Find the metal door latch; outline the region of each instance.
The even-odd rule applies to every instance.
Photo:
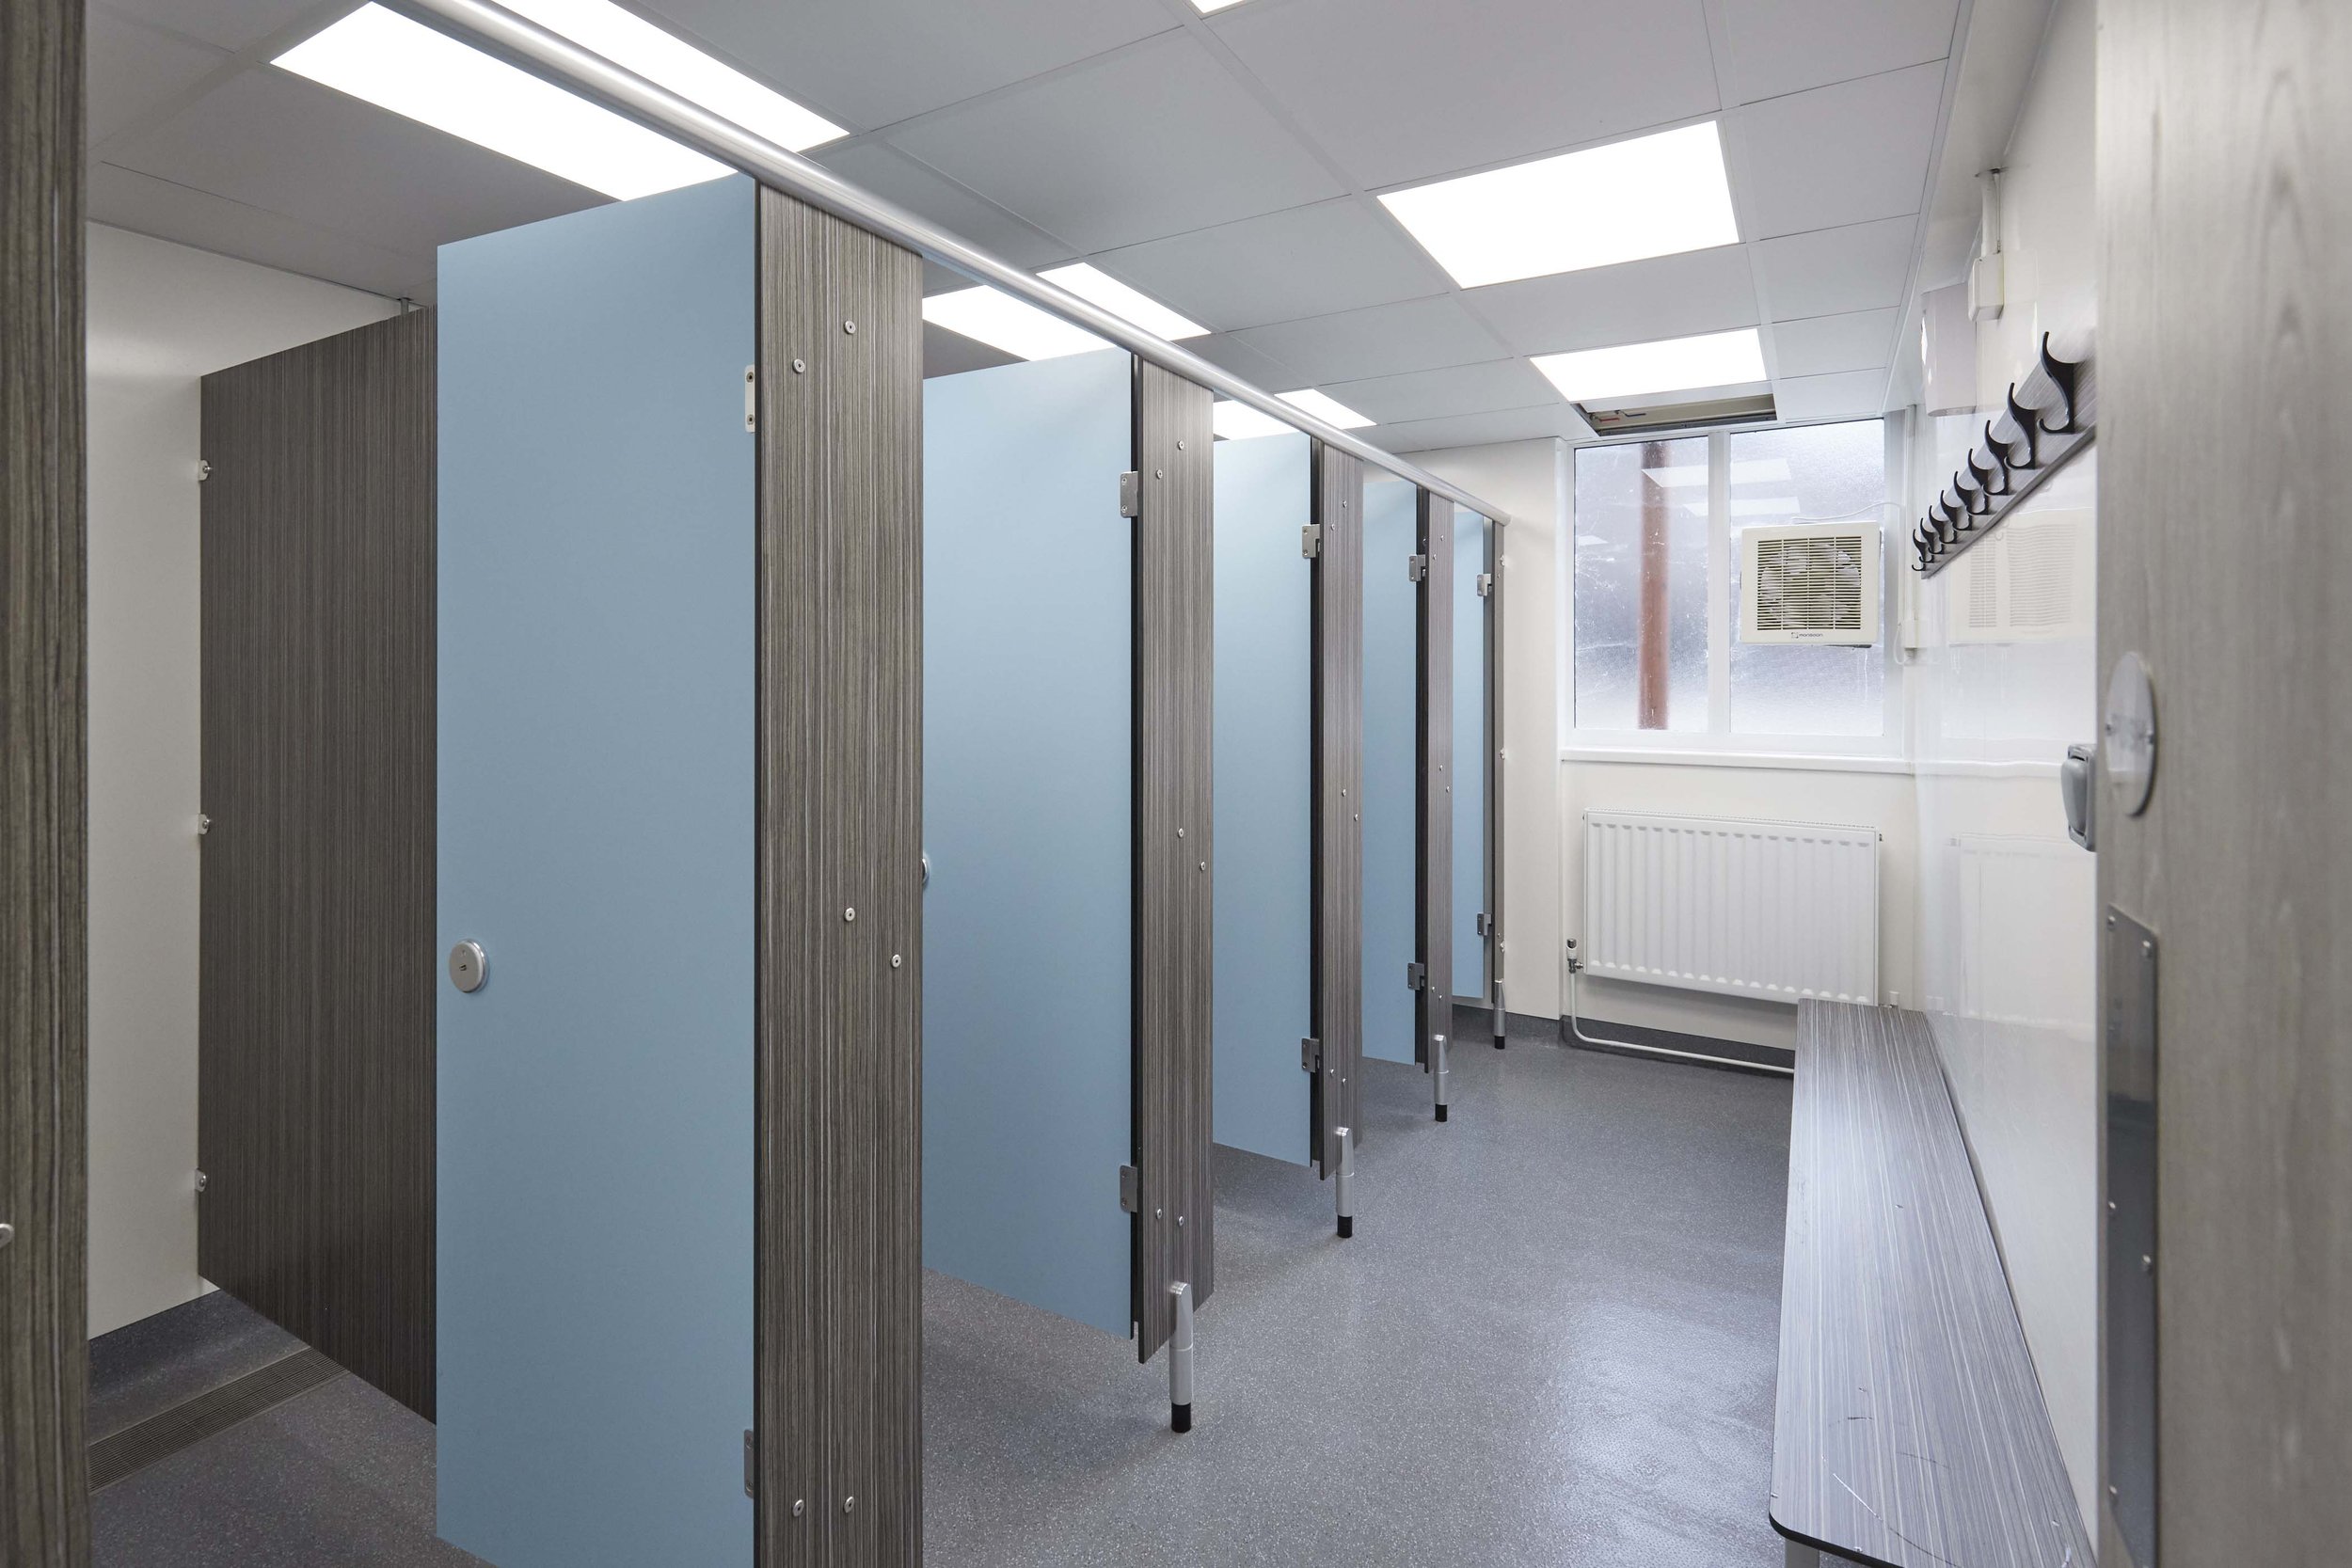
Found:
[[[1138,1167],[1129,1164],[1121,1164],[1119,1174],[1120,1205],[1123,1211],[1132,1213],[1138,1213],[1140,1210],[1140,1182]]]
[[[1126,518],[1139,518],[1141,509],[1139,471],[1132,470],[1120,474],[1119,482],[1120,516]]]
[[[1490,935],[1490,927],[1488,914],[1480,911],[1475,918],[1475,927],[1476,934],[1482,937]]]
[[[1426,970],[1424,964],[1418,962],[1410,962],[1406,965],[1406,986],[1409,990],[1418,991],[1424,988],[1426,981]]]
[[[1477,597],[1490,597],[1493,584],[1493,576],[1490,572],[1478,575],[1475,580]]]
[[[1428,556],[1424,554],[1408,555],[1406,562],[1406,575],[1409,581],[1422,582],[1426,579],[1428,568]]]
[[[1302,1070],[1311,1073],[1319,1070],[1321,1055],[1320,1040],[1310,1036],[1301,1039],[1301,1063]]]
[[[1313,559],[1320,555],[1322,533],[1322,525],[1309,524],[1301,528],[1301,552],[1303,558]]]

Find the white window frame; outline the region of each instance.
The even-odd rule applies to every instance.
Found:
[[[1708,465],[1708,716],[1704,730],[1644,731],[1581,726],[1576,723],[1575,606],[1577,460],[1585,449],[1692,438],[1697,432],[1650,431],[1578,443],[1571,449],[1565,537],[1558,553],[1560,620],[1559,671],[1561,757],[1569,761],[1645,762],[1895,772],[1908,772],[1906,684],[1899,649],[1904,553],[1891,525],[1904,495],[1908,449],[1903,414],[1899,410],[1880,416],[1725,426],[1705,432]],[[1733,734],[1730,726],[1730,673],[1736,607],[1727,601],[1738,538],[1729,517],[1729,440],[1739,433],[1873,421],[1883,426],[1887,508],[1880,513],[1885,535],[1881,551],[1881,628],[1875,650],[1883,664],[1882,733],[1871,736]]]

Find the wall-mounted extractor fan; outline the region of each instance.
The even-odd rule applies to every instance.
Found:
[[[1863,522],[1752,527],[1740,531],[1742,601],[1740,641],[1751,643],[1871,646],[1878,640],[1881,610],[1880,529],[1874,515]]]

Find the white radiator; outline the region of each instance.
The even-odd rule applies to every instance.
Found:
[[[1677,816],[1598,810],[1585,813],[1583,962],[1595,976],[1789,1001],[1809,997],[1878,1005],[1878,833],[1868,828]]]

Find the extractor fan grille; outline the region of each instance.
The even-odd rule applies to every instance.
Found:
[[[1751,642],[1814,642],[1867,646],[1877,639],[1879,602],[1879,533],[1874,528],[1773,527],[1744,530],[1742,640]]]

